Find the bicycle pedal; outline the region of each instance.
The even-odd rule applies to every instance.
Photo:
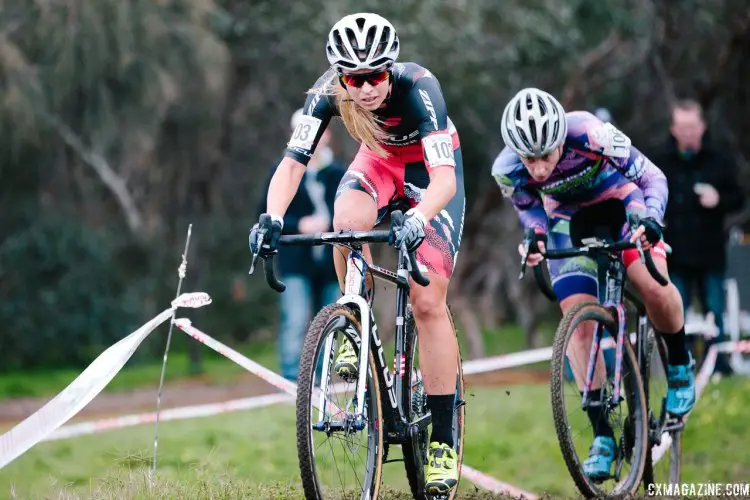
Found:
[[[592,482],[596,484],[600,484],[606,481],[610,481],[613,477],[610,473],[609,475],[603,476],[598,476],[593,478],[589,477],[589,478]]]
[[[662,430],[664,432],[677,432],[683,430],[685,424],[683,419],[679,418],[671,417],[666,421]]]

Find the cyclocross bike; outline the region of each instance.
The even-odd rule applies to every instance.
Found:
[[[417,499],[454,498],[457,488],[448,496],[434,497],[426,494],[424,481],[431,417],[426,404],[426,393],[418,367],[418,346],[417,331],[409,302],[410,277],[421,286],[429,286],[429,281],[419,270],[414,253],[407,252],[403,245],[398,252],[397,272],[366,263],[362,251],[364,243],[388,243],[389,230],[345,231],[280,236],[280,245],[339,245],[349,247],[344,294],[338,301],[323,308],[313,319],[306,334],[300,364],[296,405],[298,458],[305,498],[309,500],[328,498],[374,499],[378,497],[384,463],[403,461],[412,494]],[[396,284],[395,353],[393,371],[387,363],[372,308],[376,291],[366,292],[366,275]],[[465,411],[463,377],[459,352],[453,431],[459,467],[462,461]],[[358,379],[346,380],[334,375],[333,364],[338,348],[345,339],[351,342],[358,354]],[[264,258],[265,276],[269,286],[278,292],[283,292],[286,286],[275,277],[272,256]],[[388,460],[389,448],[398,444],[402,451],[402,459]],[[390,214],[392,222],[401,224],[404,216],[399,210]],[[336,461],[335,451],[347,455],[341,464]],[[253,255],[252,274],[257,255]]]
[[[639,241],[632,243],[628,239],[617,241],[620,226],[612,225],[605,212],[597,217],[601,223],[583,228],[585,238],[573,238],[575,247],[549,250],[543,254],[546,259],[559,259],[586,256],[597,261],[599,301],[577,304],[564,316],[556,331],[551,362],[551,401],[557,436],[566,465],[580,492],[587,497],[623,498],[635,493],[642,481],[645,489],[652,483],[677,483],[680,478],[683,421],[666,414],[667,370],[667,350],[663,339],[654,332],[642,301],[626,285],[626,269],[620,255],[624,250],[636,248],[652,277],[664,287],[669,283],[655,267],[649,251],[644,252]],[[615,431],[616,455],[609,477],[594,481],[585,475],[582,468],[593,435],[582,426],[591,427],[586,414],[587,409],[594,406],[604,407],[603,413]],[[585,321],[592,321],[596,325],[588,359],[578,360],[567,356],[569,345],[577,328]],[[541,264],[534,267],[534,276],[542,292],[552,301],[558,300],[544,276]],[[600,350],[613,347],[616,353],[613,374],[597,363]],[[570,366],[586,367],[582,392],[572,377],[566,377],[566,357]],[[627,303],[636,310],[635,334],[628,335],[628,318],[626,308]],[[540,252],[531,232],[525,235],[530,254]],[[595,401],[589,397],[589,391],[602,386],[601,397]],[[638,218],[632,215],[627,219],[631,228],[638,227]],[[595,384],[595,373],[607,372],[606,378]],[[525,257],[522,262],[521,278],[525,273],[526,261]],[[619,433],[612,424],[618,420],[620,424]],[[575,216],[571,224],[571,236],[574,232]],[[573,386],[566,392],[566,382]],[[613,338],[605,338],[605,331]]]

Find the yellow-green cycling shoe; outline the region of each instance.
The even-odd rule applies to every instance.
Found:
[[[431,442],[429,447],[427,465],[425,471],[425,486],[427,494],[436,495],[447,495],[457,486],[459,473],[458,469],[456,452],[447,444],[435,442]]]
[[[334,365],[334,371],[342,378],[347,381],[352,381],[356,379],[358,374],[358,357],[350,341],[346,339],[341,346]]]

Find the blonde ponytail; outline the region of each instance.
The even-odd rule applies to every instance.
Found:
[[[324,85],[308,90],[308,93],[312,93],[328,95],[333,95],[342,120],[347,130],[354,140],[364,144],[371,150],[381,156],[386,158],[390,155],[383,146],[383,142],[387,139],[388,135],[382,128],[380,120],[371,112],[358,105],[353,101],[344,87],[339,84],[335,71],[331,70],[331,75]]]

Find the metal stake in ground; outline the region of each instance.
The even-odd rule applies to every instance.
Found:
[[[161,399],[169,348],[171,343],[171,337],[174,324],[176,308],[174,308],[172,313],[164,355],[157,395],[155,425],[154,452],[150,479],[152,480],[156,470],[158,442],[158,431]],[[186,242],[181,264],[178,269],[178,275],[179,279],[175,298],[180,296],[182,283],[186,273],[187,259],[188,250],[191,236],[192,224],[190,224],[188,228]]]

